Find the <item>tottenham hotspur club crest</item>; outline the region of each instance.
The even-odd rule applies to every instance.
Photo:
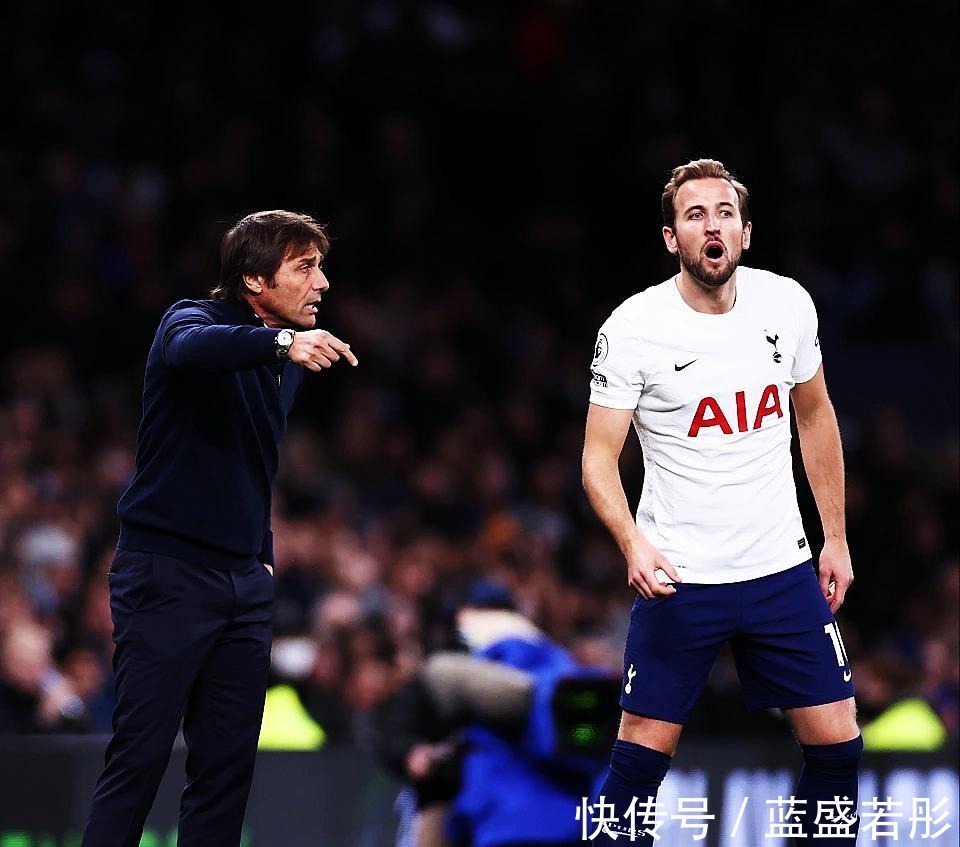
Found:
[[[633,669],[635,668],[632,662],[627,672],[628,680],[624,688],[625,693],[628,695],[632,693],[632,682],[633,678],[637,675],[637,671]]]
[[[768,331],[765,330],[766,340],[774,346],[773,361],[779,364],[782,359],[782,355],[777,349],[777,342],[779,338],[778,334],[771,335]]]

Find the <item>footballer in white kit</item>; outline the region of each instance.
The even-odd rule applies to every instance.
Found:
[[[618,815],[633,807],[630,800],[654,798],[720,648],[729,643],[748,709],[779,708],[789,720],[805,758],[795,797],[812,810],[802,832],[813,835],[818,804],[843,797],[851,809],[846,832],[819,839],[822,847],[849,842],[856,834],[857,773],[862,752],[849,659],[834,617],[854,576],[845,534],[842,448],[835,414],[824,384],[816,310],[808,293],[793,279],[739,265],[752,233],[745,188],[718,161],[703,159],[675,168],[662,196],[664,243],[680,261],[680,273],[625,300],[602,325],[595,345],[583,459],[583,480],[589,501],[624,553],[629,584],[636,592],[625,646],[621,726],[601,794]],[[795,411],[804,467],[823,523],[824,543],[816,569],[798,507],[791,452],[791,408]],[[641,443],[644,467],[643,489],[635,516],[630,512],[619,473],[619,456],[631,424]],[[640,835],[639,845],[652,844],[651,835],[611,826],[609,834]]]
[[[593,358],[590,403],[604,408],[631,410],[643,451],[644,481],[635,521],[648,541],[664,555],[682,580],[663,610],[664,600],[636,598],[625,654],[625,675],[631,670],[642,679],[659,679],[666,672],[683,678],[683,686],[629,686],[620,699],[625,710],[685,724],[721,646],[738,636],[733,648],[749,708],[788,708],[843,699],[853,695],[850,667],[829,608],[819,590],[799,510],[791,459],[790,390],[812,378],[821,366],[816,313],[811,298],[796,281],[771,273],[741,266],[737,270],[736,300],[728,313],[710,314],[695,311],[681,297],[676,276],[634,295],[615,310],[600,330]],[[745,603],[774,622],[795,619],[782,645],[764,621],[757,621],[755,633],[765,644],[754,646],[740,610]],[[696,591],[695,586],[746,583],[728,597]],[[794,584],[805,586],[806,603],[799,603]],[[792,570],[777,581],[751,581]],[[692,636],[697,648],[686,650],[682,644]],[[775,654],[783,663],[778,669],[768,661]],[[838,662],[835,638],[842,647]],[[729,616],[720,613],[729,602]]]

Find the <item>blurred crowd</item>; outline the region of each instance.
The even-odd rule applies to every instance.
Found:
[[[0,414],[0,732],[110,731],[112,642],[106,576],[117,535],[116,502],[132,473],[144,357],[160,314],[177,297],[202,296],[217,280],[219,237],[238,217],[260,208],[292,208],[328,222],[334,244],[325,267],[332,284],[319,323],[354,345],[360,368],[307,376],[291,420],[275,491],[276,633],[282,674],[295,677],[304,703],[331,742],[372,747],[381,705],[449,637],[452,614],[470,583],[481,575],[507,584],[523,613],[586,662],[619,669],[630,604],[621,557],[580,491],[579,463],[594,333],[624,298],[674,272],[660,239],[659,194],[670,168],[700,154],[721,158],[753,190],[754,246],[745,262],[800,279],[818,304],[826,372],[847,448],[849,536],[857,579],[839,616],[865,721],[906,696],[925,699],[954,738],[958,730],[958,607],[957,256],[956,95],[950,45],[934,35],[954,29],[956,8],[936,1],[894,28],[846,3],[828,4],[833,27],[815,25],[816,3],[789,27],[717,2],[686,4],[697,25],[678,29],[665,11],[628,2],[600,12],[585,0],[499,4],[369,0],[318,4],[223,28],[216,3],[179,18],[173,10],[126,5],[90,27],[89,10],[31,2],[0,29],[8,118],[0,147],[0,270],[6,282]],[[730,660],[716,666],[692,729],[785,731],[777,717],[747,723]],[[630,438],[622,462],[629,499],[635,504],[643,477],[639,446]],[[797,460],[801,506],[814,551],[820,522]],[[930,96],[914,96],[921,77]]]

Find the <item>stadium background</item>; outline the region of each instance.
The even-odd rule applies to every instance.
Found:
[[[48,736],[16,740],[18,756],[64,732],[95,735],[108,730],[110,630],[105,574],[116,535],[115,502],[131,473],[144,357],[160,314],[177,297],[202,295],[217,278],[219,236],[241,214],[263,208],[301,209],[328,223],[335,243],[325,267],[333,286],[320,323],[352,343],[362,367],[308,378],[291,420],[276,488],[277,637],[309,648],[310,675],[300,683],[304,702],[326,735],[325,748],[376,755],[378,711],[391,692],[445,636],[450,609],[477,573],[507,581],[524,613],[586,660],[618,666],[629,606],[619,555],[586,504],[578,479],[591,347],[600,322],[625,296],[674,272],[659,235],[659,194],[671,166],[700,155],[720,158],[751,187],[755,231],[747,263],[796,277],[810,290],[819,308],[826,372],[847,448],[849,534],[858,579],[840,616],[865,721],[910,696],[930,705],[949,737],[941,747],[955,757],[958,722],[957,350],[956,4],[930,1],[884,16],[852,2],[804,4],[803,9],[689,1],[680,12],[644,4],[567,1],[504,3],[371,1],[277,4],[248,17],[235,5],[170,6],[24,3],[9,7],[1,31],[4,132],[0,142],[0,261],[5,303],[0,434],[0,734]],[[717,666],[689,736],[787,740],[782,720],[744,714],[730,665]],[[640,451],[630,440],[622,462],[631,502],[639,495]],[[819,549],[815,506],[801,482],[801,504],[814,550]]]

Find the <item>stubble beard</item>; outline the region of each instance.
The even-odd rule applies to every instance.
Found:
[[[682,249],[679,252],[682,266],[691,276],[705,288],[714,289],[721,287],[731,278],[739,265],[742,255],[742,251],[728,257],[724,264],[715,268],[708,264],[706,258],[698,255],[695,258]]]

